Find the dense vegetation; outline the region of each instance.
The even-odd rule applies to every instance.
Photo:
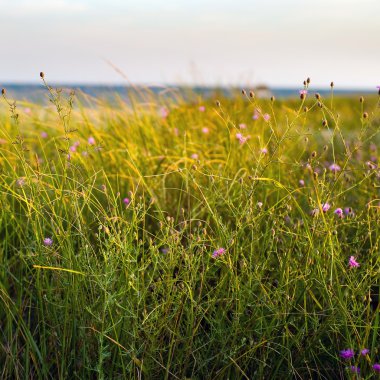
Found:
[[[94,379],[239,379],[376,378],[380,359],[378,290],[379,270],[380,171],[378,167],[380,119],[379,97],[334,98],[315,95],[306,82],[304,90],[287,100],[259,99],[253,94],[238,94],[231,98],[181,100],[179,96],[143,95],[143,100],[112,104],[89,98],[79,102],[74,95],[45,86],[50,106],[14,102],[3,92],[0,120],[0,379]]]

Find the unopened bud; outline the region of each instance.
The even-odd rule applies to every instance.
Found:
[[[1,91],[2,95],[5,95],[6,93],[6,89],[4,88],[3,87]]]
[[[334,82],[333,81],[330,83],[330,87],[333,88],[334,86]]]
[[[45,75],[44,72],[40,72],[40,77],[43,79]]]
[[[242,91],[241,91],[243,95],[246,95],[246,92],[243,88]]]
[[[369,116],[367,112],[365,112],[363,114],[363,118],[365,119],[369,117],[367,116]]]
[[[275,101],[275,97],[273,96],[272,95],[270,99],[272,103],[273,102]]]
[[[249,94],[250,97],[253,98],[254,98],[255,95],[253,91],[250,91]]]
[[[363,103],[364,101],[364,97],[360,97],[359,99],[360,103]]]
[[[326,127],[328,123],[327,124],[327,120],[323,120],[322,122],[322,126]]]
[[[219,107],[220,107],[221,103],[220,105],[220,101],[216,101],[216,106]]]

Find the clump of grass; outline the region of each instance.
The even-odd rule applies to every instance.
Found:
[[[365,99],[312,96],[307,79],[295,99],[258,99],[253,92],[242,91],[240,96],[212,101],[182,101],[178,95],[174,100],[153,96],[145,101],[107,105],[93,98],[88,104],[76,102],[74,95],[51,88],[41,73],[52,107],[29,104],[18,106],[3,93],[5,107],[0,114],[0,235],[0,358],[2,378],[167,378],[272,378],[348,378],[361,373],[371,378],[377,371],[379,335],[379,220],[380,214],[378,154],[380,120],[378,95]]]

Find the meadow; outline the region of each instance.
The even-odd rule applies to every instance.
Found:
[[[13,101],[3,89],[0,113],[0,379],[377,379],[380,371],[379,267],[380,173],[378,166],[380,135],[380,95],[375,88],[372,96],[334,96],[334,85],[327,97],[314,93],[307,80],[290,99],[261,99],[248,89],[227,98],[217,93],[210,100],[194,96],[185,100],[174,91],[171,97],[144,92],[139,99],[111,104],[98,99],[84,98],[50,87],[41,73],[49,106]]]

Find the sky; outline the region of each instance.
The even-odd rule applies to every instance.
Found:
[[[374,88],[380,84],[380,0],[153,0],[0,0],[0,83],[21,82],[39,82],[39,72],[44,71],[48,80],[55,83],[133,84],[164,85],[170,84],[211,85],[250,85],[265,84],[278,87],[299,87],[306,77],[310,77],[314,86],[328,86],[332,80],[340,88]]]

